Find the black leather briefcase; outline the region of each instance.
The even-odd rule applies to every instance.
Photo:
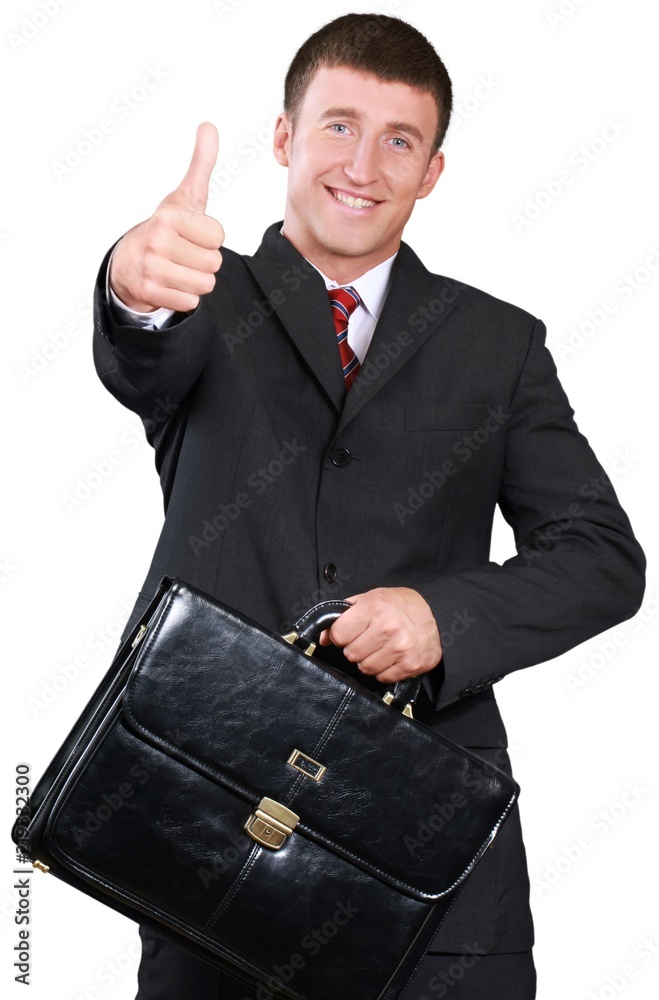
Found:
[[[36,868],[47,871],[128,916],[153,927],[193,953],[258,989],[261,1000],[274,996],[310,1000],[394,1000],[400,996],[462,886],[514,804],[519,790],[511,777],[409,717],[419,680],[396,685],[382,697],[311,656],[312,639],[348,606],[342,601],[326,602],[304,615],[291,635],[283,639],[178,580],[164,579],[148,610],[123,645],[98,690],[33,793],[30,810],[14,825],[13,838]]]

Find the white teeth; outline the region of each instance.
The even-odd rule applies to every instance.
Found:
[[[355,198],[338,191],[332,191],[334,197],[342,203],[350,207],[359,208],[366,208],[374,206],[377,202],[359,198]]]

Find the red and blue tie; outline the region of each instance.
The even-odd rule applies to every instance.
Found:
[[[349,390],[360,368],[360,363],[348,341],[348,325],[350,316],[361,302],[360,296],[353,287],[349,286],[328,290],[343,372],[347,392]]]

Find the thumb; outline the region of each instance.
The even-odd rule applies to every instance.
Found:
[[[199,125],[196,135],[195,145],[191,161],[186,174],[175,193],[179,195],[186,203],[188,207],[199,213],[205,213],[208,197],[208,192],[211,175],[217,159],[219,143],[218,133],[216,127],[208,121]]]

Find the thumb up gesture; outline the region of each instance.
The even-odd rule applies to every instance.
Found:
[[[134,311],[147,312],[163,307],[176,311],[190,311],[198,305],[200,297],[213,289],[222,258],[219,248],[224,241],[224,231],[219,222],[205,214],[210,179],[218,154],[218,132],[211,123],[203,123],[198,127],[194,150],[188,171],[178,187],[160,203],[151,217],[130,230],[117,245],[112,259],[110,282],[113,289],[123,303]]]

